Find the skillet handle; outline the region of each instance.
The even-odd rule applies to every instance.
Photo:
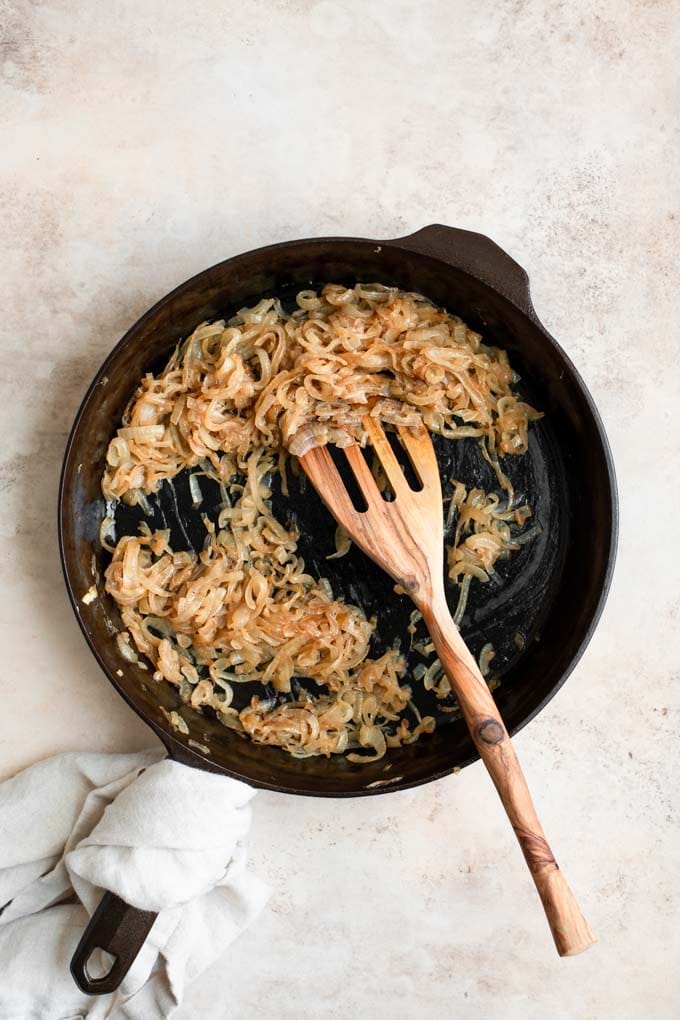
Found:
[[[440,224],[431,224],[413,234],[386,242],[391,246],[434,257],[478,279],[503,295],[531,319],[540,325],[531,300],[528,276],[524,269],[491,239],[482,234]]]
[[[119,987],[139,953],[157,917],[156,913],[143,911],[129,905],[114,893],[106,891],[83,934],[71,960],[70,971],[77,985],[84,993],[92,995],[109,994]],[[103,977],[91,978],[87,968],[88,961],[96,949],[103,950],[116,957],[112,967]]]

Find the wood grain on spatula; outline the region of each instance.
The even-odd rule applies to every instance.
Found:
[[[398,428],[399,435],[423,487],[419,492],[411,488],[379,421],[370,417],[363,419],[370,441],[392,487],[394,498],[390,503],[384,499],[358,445],[347,447],[344,452],[366,501],[368,510],[357,512],[326,447],[312,448],[300,458],[301,465],[326,505],[359,547],[406,590],[422,614],[442,665],[452,685],[472,739],[496,787],[521,848],[544,907],[559,955],[574,955],[590,947],[596,940],[559,868],[542,829],[512,742],[493,698],[475,660],[465,644],[449,612],[444,589],[444,542],[440,475],[431,439],[425,428]]]

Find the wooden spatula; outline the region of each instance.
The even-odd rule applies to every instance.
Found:
[[[369,508],[364,512],[356,511],[327,447],[315,447],[300,457],[302,467],[328,508],[362,550],[407,591],[424,619],[442,665],[450,681],[476,747],[494,783],[516,835],[544,907],[559,955],[576,955],[596,941],[573,896],[546,840],[511,740],[484,678],[452,619],[445,598],[443,574],[444,543],[441,488],[438,466],[430,437],[425,427],[397,429],[422,486],[422,491],[412,490],[379,421],[369,417],[363,420],[372,445],[396,496],[390,503],[384,499],[358,445],[343,450]]]

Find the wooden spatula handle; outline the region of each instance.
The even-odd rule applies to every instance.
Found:
[[[451,618],[443,594],[429,607],[423,607],[422,612],[440,661],[450,680],[476,747],[495,785],[518,840],[544,907],[557,949],[561,956],[574,955],[583,951],[593,944],[596,940],[555,860],[540,823],[516,753],[493,698],[474,658],[466,646]]]

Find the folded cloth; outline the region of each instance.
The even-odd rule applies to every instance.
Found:
[[[250,825],[250,803],[255,791],[243,783],[166,760],[161,749],[131,754],[68,753],[42,761],[0,785],[0,1020],[166,1020],[181,1002],[186,984],[196,979],[256,917],[269,898],[268,888],[245,869],[245,841]],[[68,970],[71,956],[105,889],[113,891],[131,905],[160,913],[145,944],[117,994],[91,998],[78,990]]]

